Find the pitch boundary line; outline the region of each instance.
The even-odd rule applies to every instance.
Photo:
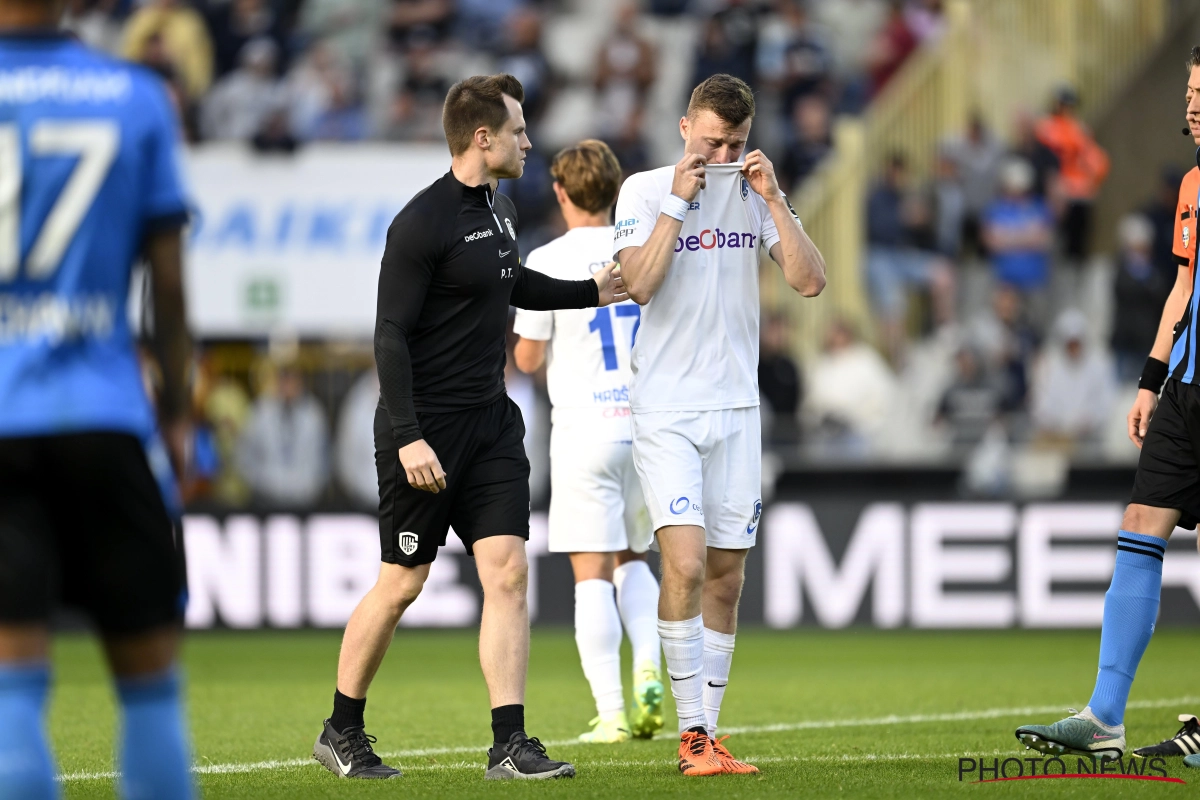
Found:
[[[883,717],[834,720],[818,720],[751,726],[737,726],[720,729],[724,734],[768,734],[802,730],[916,724],[940,722],[973,721],[1060,712],[1066,709],[1061,705],[1048,705],[927,714],[891,715]],[[1007,751],[940,754],[862,754],[837,756],[747,757],[763,763],[816,761],[901,760],[1000,755]],[[317,765],[311,757],[239,763],[196,764],[192,771],[198,774],[236,774]],[[488,745],[478,745],[386,751],[378,754],[384,758],[413,758],[486,752]],[[1130,701],[1126,708],[1131,710],[1160,708],[1200,702],[1200,696],[1184,696],[1176,698]],[[115,779],[119,773],[110,772],[77,772],[59,775],[59,782],[71,782]],[[632,761],[610,759],[588,764],[604,766],[645,766],[674,763],[673,759]],[[459,762],[447,765],[418,765],[401,767],[405,771],[469,768],[479,768],[477,762]],[[576,739],[546,742],[547,747],[587,746]],[[659,735],[658,739],[672,739],[676,737]]]

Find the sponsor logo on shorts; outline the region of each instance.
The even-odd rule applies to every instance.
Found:
[[[747,535],[753,535],[756,531],[760,521],[762,512],[762,504],[761,500],[756,500],[754,504],[752,518],[746,530]]]
[[[410,556],[418,549],[418,534],[411,532],[401,532],[398,536],[398,545],[400,549],[405,555]]]
[[[464,241],[468,243],[479,239],[491,237],[495,234],[492,229],[489,228],[480,230],[467,235],[464,237]]]
[[[685,512],[689,506],[689,499],[685,496],[677,498],[670,503],[669,509],[672,514],[679,515]]]

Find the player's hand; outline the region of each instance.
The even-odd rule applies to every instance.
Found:
[[[687,154],[676,164],[672,184],[671,193],[689,202],[693,201],[700,190],[705,188],[706,182],[705,168],[706,158],[698,154]]]
[[[1136,399],[1127,417],[1128,433],[1130,439],[1140,450],[1150,422],[1155,412],[1158,402],[1158,397],[1148,389],[1139,389]]]
[[[610,262],[593,274],[593,279],[597,284],[599,291],[599,299],[598,306],[602,307],[627,300],[629,296],[620,274],[619,265],[614,262]]]
[[[446,474],[433,450],[423,438],[398,449],[399,459],[405,470],[407,479],[410,485],[417,489],[434,493],[446,488]]]
[[[758,194],[767,200],[778,198],[781,194],[774,168],[772,163],[761,151],[756,149],[747,155],[744,159],[742,173],[750,187]]]

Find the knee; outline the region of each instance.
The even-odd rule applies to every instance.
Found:
[[[498,565],[489,570],[488,579],[483,584],[484,594],[497,594],[525,598],[528,590],[528,563],[522,551],[519,555],[514,554]]]
[[[424,578],[414,573],[411,573],[393,577],[388,580],[382,580],[375,586],[386,607],[393,613],[398,615],[403,613],[419,596],[423,588]]]
[[[691,554],[684,556],[678,556],[663,560],[663,584],[668,585],[695,588],[702,586],[705,579],[705,561],[703,557]]]
[[[705,586],[705,591],[712,599],[725,606],[734,607],[739,601],[743,586],[743,575],[740,570],[735,572],[730,572],[722,575],[710,577]]]

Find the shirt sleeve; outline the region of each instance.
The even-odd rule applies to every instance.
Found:
[[[1196,205],[1193,201],[1193,189],[1186,176],[1181,185],[1178,198],[1172,252],[1177,266],[1185,267],[1190,265],[1196,231]]]
[[[402,211],[389,229],[380,271],[374,348],[382,401],[388,413],[396,447],[400,448],[423,438],[417,419],[412,394],[412,365],[408,342],[417,324],[439,255],[436,230],[416,213],[405,215]]]
[[[756,204],[759,208],[760,220],[760,227],[759,236],[764,250],[769,252],[771,247],[780,241],[780,236],[774,219],[764,199],[759,196]],[[785,202],[792,216],[799,224],[799,219],[789,201],[784,197]]]
[[[620,191],[616,207],[613,252],[615,260],[621,250],[630,247],[640,247],[648,240],[656,225],[662,200],[648,191],[652,184],[642,175],[635,175],[626,180]]]
[[[524,309],[518,309],[514,322],[514,333],[526,339],[541,341],[547,341],[552,338],[553,328],[553,311],[539,311]],[[541,252],[542,248],[538,248],[530,253],[525,267],[542,271],[546,271]]]
[[[160,80],[148,75],[144,83],[143,106],[138,112],[144,115],[148,124],[143,150],[145,168],[143,188],[143,222],[148,228],[181,226],[187,221],[189,206],[182,170],[180,134],[177,118]]]
[[[599,290],[595,281],[590,279],[580,281],[555,279],[521,264],[518,268],[517,276],[510,300],[511,304],[519,309],[538,310],[542,311],[559,309],[596,307],[599,303]]]

